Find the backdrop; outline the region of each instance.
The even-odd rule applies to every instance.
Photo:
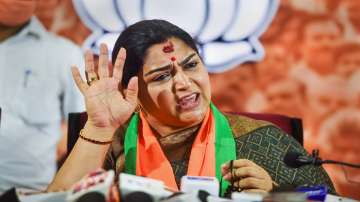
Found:
[[[164,17],[180,24],[199,39],[199,45],[208,65],[211,76],[213,101],[222,111],[240,111],[278,113],[303,118],[305,146],[308,151],[318,148],[322,157],[337,160],[360,163],[360,9],[360,1],[352,0],[282,0],[275,5],[277,1],[265,0],[255,1],[255,6],[245,5],[239,1],[198,1],[191,2],[191,6],[202,8],[194,10],[179,3],[174,9],[163,12]],[[50,31],[62,35],[83,46],[95,48],[101,42],[110,42],[117,35],[104,35],[112,32],[117,33],[125,26],[135,20],[154,16],[153,12],[159,9],[148,1],[128,1],[128,5],[122,1],[100,1],[108,12],[107,19],[97,16],[95,1],[85,4],[81,1],[61,0],[39,0],[37,15]],[[337,166],[325,166],[341,195],[360,199],[360,172]],[[172,14],[188,17],[183,19],[171,18]],[[136,2],[148,2],[144,6],[136,5]],[[163,4],[167,1],[155,0]],[[236,13],[241,9],[246,11]],[[210,27],[215,32],[209,32]],[[118,20],[116,16],[123,16]]]

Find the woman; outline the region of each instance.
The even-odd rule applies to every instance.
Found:
[[[326,184],[333,193],[334,189],[330,180],[322,168],[306,167],[299,169],[292,169],[285,166],[282,160],[286,152],[290,149],[306,153],[304,149],[293,139],[271,124],[233,115],[223,115],[211,103],[210,84],[208,74],[194,42],[190,35],[175,25],[163,20],[147,20],[136,23],[123,31],[116,42],[112,56],[113,68],[108,69],[108,51],[105,45],[101,45],[98,72],[95,71],[92,53],[86,52],[86,70],[88,77],[88,82],[83,81],[77,68],[73,68],[73,76],[78,87],[84,96],[88,115],[88,121],[80,133],[80,137],[68,158],[49,187],[49,191],[67,188],[86,174],[100,166],[120,172],[126,172],[163,180],[168,187],[178,189],[181,176],[186,175],[213,176],[231,182],[236,191],[267,192],[286,184],[299,185]],[[223,193],[227,187],[227,183],[222,183]]]

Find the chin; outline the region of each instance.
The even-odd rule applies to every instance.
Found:
[[[195,125],[200,123],[204,118],[207,111],[207,108],[203,107],[200,109],[198,109],[190,111],[182,112],[179,117],[180,121],[186,125]]]

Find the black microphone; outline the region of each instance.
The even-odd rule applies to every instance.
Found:
[[[313,150],[312,152],[312,156],[304,155],[302,153],[294,151],[290,151],[286,153],[283,160],[286,165],[292,168],[298,168],[305,165],[310,165],[319,166],[323,164],[335,164],[347,166],[356,168],[360,168],[360,164],[355,164],[344,162],[332,160],[322,160],[319,156],[319,151],[317,150]]]
[[[315,164],[314,158],[310,156],[303,155],[302,153],[294,151],[288,151],[284,157],[284,163],[288,166],[292,168],[298,168],[305,165]],[[318,163],[317,161],[316,163]],[[320,163],[319,165],[321,165]]]
[[[20,201],[16,193],[16,192],[15,188],[11,188],[1,195],[0,196],[0,202],[20,202]]]
[[[90,192],[86,193],[78,198],[75,202],[106,202],[106,197],[102,193],[95,191]]]
[[[146,193],[141,191],[136,191],[128,194],[123,198],[124,202],[154,202],[154,201],[153,197]]]

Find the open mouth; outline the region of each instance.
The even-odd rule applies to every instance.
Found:
[[[189,95],[183,97],[178,100],[177,105],[178,109],[182,110],[180,111],[185,111],[190,110],[195,108],[199,105],[200,101],[200,98],[199,93],[193,93]]]

